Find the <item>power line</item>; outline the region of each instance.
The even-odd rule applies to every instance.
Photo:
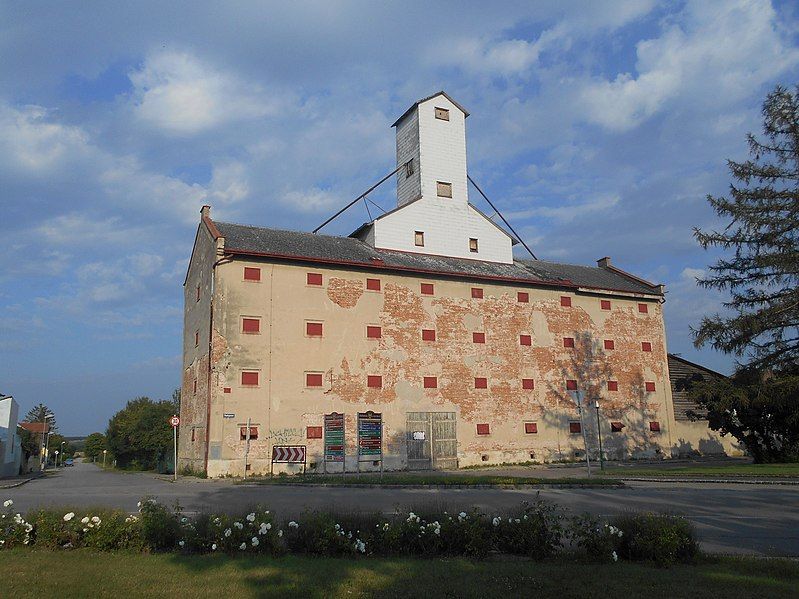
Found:
[[[535,255],[520,236],[516,232],[510,224],[489,199],[486,195],[470,176],[467,174],[468,181],[475,187],[480,194],[488,203],[495,212],[502,220],[523,246],[533,258],[533,259],[538,260]]]

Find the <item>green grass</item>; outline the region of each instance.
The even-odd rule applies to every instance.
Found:
[[[733,477],[764,477],[787,478],[799,478],[799,463],[785,463],[781,464],[756,464],[702,465],[671,468],[647,468],[606,466],[605,475],[613,477],[623,476],[670,477],[701,477],[705,476],[714,478]]]
[[[303,598],[416,597],[559,597],[645,596],[649,599],[690,597],[706,598],[794,597],[799,584],[799,564],[788,560],[721,559],[695,566],[684,566],[662,569],[644,565],[624,563],[601,565],[558,562],[544,563],[501,559],[479,562],[462,559],[348,559],[293,557],[272,558],[266,557],[191,556],[96,553],[82,550],[54,552],[17,549],[0,553],[0,575],[5,596],[18,598],[79,597],[223,597]]]
[[[494,486],[585,485],[605,487],[612,486],[621,486],[621,482],[610,478],[544,478],[496,475],[431,473],[415,474],[400,472],[387,472],[382,475],[376,474],[319,474],[300,476],[278,476],[270,478],[249,478],[247,483],[270,484],[297,484],[362,485],[399,486],[411,485],[432,486]]]

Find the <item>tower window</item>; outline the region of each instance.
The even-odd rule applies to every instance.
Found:
[[[437,196],[439,197],[452,198],[452,184],[448,182],[437,181]]]
[[[435,110],[435,118],[440,120],[449,121],[449,111],[448,109],[436,107]]]
[[[478,251],[478,239],[476,238],[470,238],[469,241],[469,248],[470,252],[475,253],[479,252]]]
[[[415,241],[415,245],[419,247],[423,247],[425,245],[424,240],[424,232],[420,231],[415,231],[415,235],[414,239]]]
[[[412,159],[410,160],[404,164],[404,169],[406,177],[407,178],[414,174],[414,170],[413,161]]]

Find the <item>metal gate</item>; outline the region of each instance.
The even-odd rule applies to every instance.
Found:
[[[408,467],[412,470],[457,468],[457,453],[456,414],[452,412],[408,412],[407,417],[407,447]]]

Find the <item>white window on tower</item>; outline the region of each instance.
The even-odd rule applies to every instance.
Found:
[[[419,247],[423,247],[424,245],[424,232],[420,231],[415,231],[415,245]]]
[[[452,184],[448,182],[437,181],[437,195],[440,197],[452,198]]]
[[[479,252],[478,251],[478,239],[476,238],[470,238],[469,241],[469,248],[470,252],[475,253]]]
[[[407,178],[414,174],[414,170],[413,161],[412,159],[410,160],[404,164],[404,169],[406,177]]]
[[[449,110],[444,108],[440,108],[436,107],[435,110],[435,118],[440,120],[449,121]]]

